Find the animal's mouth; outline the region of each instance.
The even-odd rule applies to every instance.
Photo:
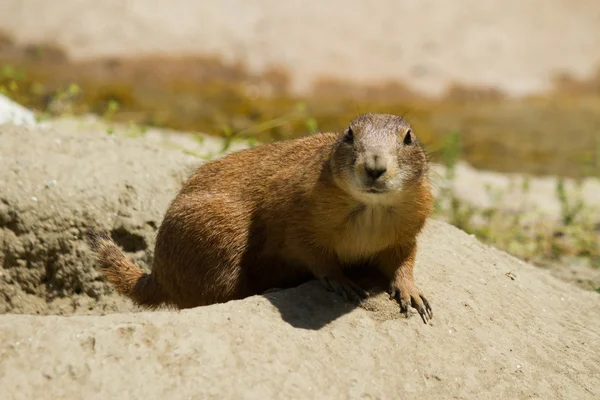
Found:
[[[375,181],[367,179],[362,179],[355,185],[355,189],[365,194],[376,195],[380,195],[388,193],[392,188],[388,187],[387,183],[383,181]]]

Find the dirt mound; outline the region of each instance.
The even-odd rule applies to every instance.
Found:
[[[416,280],[433,302],[435,315],[432,325],[424,325],[415,313],[410,319],[399,318],[398,306],[383,295],[370,299],[363,308],[355,308],[312,282],[291,290],[180,312],[156,312],[74,317],[6,315],[0,318],[0,391],[14,398],[190,398],[194,399],[337,398],[389,399],[396,398],[544,398],[596,398],[600,396],[598,339],[600,332],[600,297],[594,293],[582,291],[504,253],[484,245],[449,225],[432,220],[423,236],[416,269]]]
[[[156,229],[169,202],[191,169],[199,160],[175,151],[168,152],[140,141],[113,137],[101,132],[79,131],[60,131],[53,129],[33,129],[22,126],[2,125],[0,129],[0,294],[0,312],[44,314],[101,313],[107,311],[123,311],[133,309],[130,303],[116,296],[108,296],[112,291],[95,268],[91,254],[82,239],[85,230],[94,227],[110,232],[112,236],[143,268],[147,268]]]
[[[435,316],[432,325],[424,325],[414,312],[409,320],[400,317],[398,305],[381,293],[357,308],[312,282],[293,289],[233,302],[178,312],[140,312],[110,289],[95,269],[93,259],[82,238],[89,226],[108,231],[136,262],[147,270],[155,231],[172,196],[199,161],[180,152],[165,150],[150,141],[109,136],[104,131],[43,128],[0,126],[0,294],[0,324],[0,392],[7,398],[216,398],[396,398],[404,396],[430,398],[599,398],[600,352],[596,343],[600,335],[600,295],[582,290],[491,247],[446,224],[432,220],[421,237],[415,279],[433,303]],[[18,314],[98,314],[120,311],[110,315],[40,316]]]

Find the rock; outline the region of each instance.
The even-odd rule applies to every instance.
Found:
[[[36,125],[36,121],[33,112],[22,106],[14,102],[5,96],[0,93],[0,125],[7,123],[11,123],[15,125],[26,125],[31,126]]]
[[[312,281],[296,288],[216,305],[177,312],[167,310],[152,312],[134,310],[128,301],[114,295],[95,271],[81,236],[88,227],[106,228],[141,266],[151,255],[154,231],[172,195],[198,161],[178,151],[168,151],[135,139],[123,139],[98,134],[5,126],[0,128],[0,287],[5,315],[0,315],[0,392],[3,398],[69,399],[140,398],[244,399],[283,398],[373,399],[394,398],[599,398],[600,352],[596,342],[600,334],[600,296],[563,282],[442,222],[431,220],[421,238],[416,268],[416,282],[429,297],[435,310],[432,325],[424,325],[416,313],[401,319],[398,305],[381,292],[357,308]],[[119,311],[109,315],[35,316],[22,313],[94,314]]]

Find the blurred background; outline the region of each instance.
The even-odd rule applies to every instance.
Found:
[[[224,138],[226,144],[238,141],[251,145],[305,135],[319,130],[342,130],[355,115],[364,112],[387,112],[402,115],[410,121],[435,162],[433,180],[437,198],[436,215],[484,240],[588,289],[600,291],[600,27],[600,2],[596,0],[452,0],[331,0],[324,2],[257,0],[194,1],[190,0],[1,0],[0,5],[0,89],[5,96],[36,111],[37,119],[76,118],[92,114],[111,124],[106,130],[110,135],[118,124],[126,125],[142,136],[151,129],[177,130],[201,143],[204,136]]]

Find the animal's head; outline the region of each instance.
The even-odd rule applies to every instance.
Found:
[[[399,116],[384,114],[364,114],[354,119],[341,134],[331,156],[331,165],[335,181],[343,189],[359,200],[365,203],[387,203],[402,195],[403,189],[423,179],[427,171],[428,160],[425,152],[408,122]]]

